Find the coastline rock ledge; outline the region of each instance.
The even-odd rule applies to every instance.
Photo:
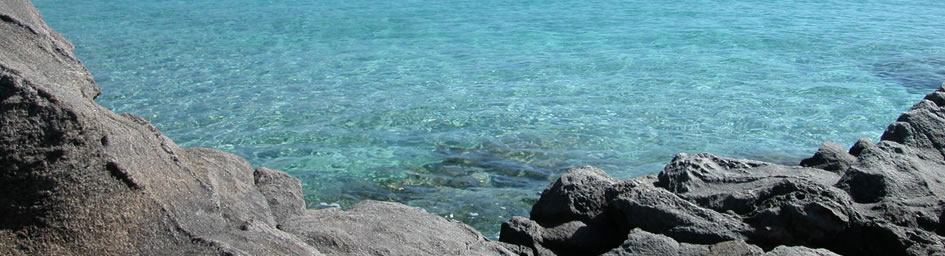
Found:
[[[515,217],[502,224],[499,240],[529,248],[519,253],[527,255],[760,255],[945,255],[945,111],[945,83],[890,124],[877,144],[861,138],[848,151],[831,142],[824,142],[813,156],[802,161],[798,167],[756,161],[718,157],[710,154],[678,154],[659,174],[618,181],[593,167],[571,169],[546,188],[532,209],[530,218]]]
[[[878,144],[860,139],[849,151],[827,141],[798,167],[700,154],[679,154],[658,174],[620,181],[593,167],[573,168],[545,189],[528,218],[514,217],[503,224],[499,241],[491,241],[469,226],[393,202],[363,201],[345,212],[334,208],[318,210],[304,209],[300,181],[283,172],[260,167],[255,169],[245,160],[232,154],[206,148],[181,148],[140,117],[116,114],[93,102],[100,92],[90,74],[74,55],[72,45],[44,23],[37,9],[27,0],[0,0],[0,255],[598,255],[945,255],[945,86],[931,93],[888,127]]]
[[[389,202],[365,201],[344,212],[336,209],[304,210],[300,181],[282,172],[263,168],[253,169],[247,161],[235,155],[205,148],[180,148],[144,120],[128,114],[118,115],[92,101],[100,92],[90,74],[73,54],[73,46],[46,25],[33,5],[27,0],[2,0],[0,4],[0,255],[324,255],[513,255],[496,241],[489,241],[469,226],[433,215],[416,208]]]

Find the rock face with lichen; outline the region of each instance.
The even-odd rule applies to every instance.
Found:
[[[888,128],[876,145],[862,138],[848,151],[833,143],[825,142],[817,152],[798,166],[787,166],[755,161],[724,158],[705,153],[693,155],[679,154],[658,174],[618,182],[597,169],[589,167],[573,169],[547,187],[531,212],[531,219],[516,216],[503,224],[499,240],[525,247],[521,252],[530,255],[570,255],[593,254],[620,255],[755,255],[765,253],[775,255],[922,255],[945,254],[945,128],[945,84],[915,105]]]
[[[46,25],[28,0],[0,0],[0,255],[295,255],[347,254],[352,255],[404,255],[417,254],[498,255],[511,253],[466,225],[402,205],[371,201],[363,202],[348,212],[333,210],[305,210],[299,181],[282,172],[263,168],[254,170],[246,160],[231,154],[204,148],[180,148],[143,119],[128,114],[118,115],[93,102],[99,91],[90,74],[73,54],[73,46]],[[416,227],[423,227],[423,234],[411,232]]]

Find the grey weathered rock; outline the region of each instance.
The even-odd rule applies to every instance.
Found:
[[[753,255],[758,255],[764,252],[760,247],[753,245],[749,244],[742,240],[732,240],[713,244],[708,246],[709,253],[706,255],[746,255],[744,256]]]
[[[605,252],[600,248],[609,248],[620,244],[626,231],[622,231],[620,226],[612,225],[612,217],[605,210],[610,207],[606,198],[609,188],[619,182],[596,167],[584,167],[571,169],[550,185],[542,192],[542,196],[533,207],[530,218],[544,227],[541,236],[541,246],[564,254],[589,253],[600,253]]]
[[[800,162],[801,166],[816,168],[838,173],[846,170],[852,163],[856,161],[856,157],[850,154],[839,145],[831,142],[823,142],[816,153],[812,157],[805,159]]]
[[[309,255],[318,254],[317,250],[298,239],[273,227],[274,220],[266,214],[268,205],[252,183],[252,170],[248,163],[232,155],[208,149],[181,149],[141,119],[113,113],[93,102],[99,92],[90,75],[72,53],[72,46],[44,24],[39,14],[28,1],[12,0],[0,2],[0,92],[0,201],[0,254],[90,255],[95,254],[288,254]],[[254,229],[240,230],[245,225],[253,225]]]
[[[698,244],[680,243],[668,236],[655,234],[638,229],[634,229],[628,234],[628,238],[622,245],[602,255],[611,256],[625,256],[638,255],[642,256],[655,255],[705,256],[732,256],[736,255],[747,256],[761,255],[770,256],[785,256],[789,255],[816,256],[833,256],[839,254],[823,249],[813,249],[805,247],[795,246],[779,246],[772,250],[766,253],[760,247],[747,243],[742,240],[733,240],[711,244]]]
[[[543,242],[543,232],[544,228],[534,221],[524,217],[518,216],[514,216],[510,219],[502,224],[500,232],[500,241],[520,245],[537,250],[536,246],[540,247]]]
[[[532,212],[534,222],[525,229],[503,229],[500,241],[518,243],[523,240],[534,248],[547,248],[562,254],[573,254],[577,251],[603,251],[616,255],[670,254],[687,255],[761,253],[747,249],[757,245],[772,255],[830,255],[835,254],[929,255],[945,253],[945,212],[945,86],[927,96],[889,126],[878,144],[861,138],[848,152],[833,143],[825,142],[815,155],[803,161],[800,166],[787,166],[756,161],[724,158],[708,154],[679,154],[655,177],[645,176],[618,183],[580,169],[572,170],[547,189]],[[601,227],[619,227],[606,231],[630,233],[625,242],[615,248],[588,248],[588,244],[562,243],[548,237],[567,237],[569,241],[580,241],[598,236],[604,231],[588,232],[590,224]],[[571,182],[572,177],[592,177],[599,182]],[[541,239],[505,239],[507,230],[519,238],[540,237]],[[576,210],[575,205],[592,206],[583,208],[593,210]],[[515,219],[515,223],[530,223],[524,219]],[[558,234],[549,235],[551,229]]]
[[[533,207],[530,218],[544,225],[555,225],[574,220],[589,222],[603,212],[607,206],[607,202],[604,198],[607,188],[618,182],[600,169],[588,166],[570,170],[551,184],[542,192],[542,196]]]
[[[824,249],[813,249],[805,247],[795,246],[779,246],[764,254],[766,256],[828,256],[839,255],[831,251]]]
[[[44,24],[35,8],[28,1],[13,0],[0,3],[0,106],[0,216],[0,254],[86,255],[103,254],[273,254],[318,255],[318,251],[295,236],[276,229],[268,204],[253,182],[253,169],[246,161],[233,155],[210,149],[181,149],[140,118],[112,113],[92,101],[99,92],[90,75],[72,53],[72,46]]]
[[[297,216],[287,221],[284,226],[287,231],[299,235],[308,243],[331,255],[517,255],[496,242],[485,239],[479,232],[464,224],[435,216],[419,209],[396,203],[373,201],[361,201],[346,212],[333,208],[317,210],[310,210],[303,215]]]
[[[0,255],[321,255],[320,250],[328,252],[417,252],[421,254],[476,253],[484,255],[509,254],[499,243],[487,241],[475,230],[421,211],[394,204],[364,203],[349,212],[304,212],[299,181],[282,172],[261,168],[254,170],[246,160],[232,154],[205,148],[180,148],[141,118],[126,114],[118,115],[92,101],[100,93],[90,75],[72,53],[72,46],[43,22],[37,10],[26,0],[0,0],[0,167]],[[345,236],[329,236],[313,240],[313,232],[342,232]],[[314,223],[304,221],[326,216],[337,218],[337,222]],[[342,241],[352,237],[353,244],[334,244],[323,241]]]
[[[945,252],[945,240],[937,230],[942,224],[942,210],[945,204],[945,133],[945,84],[943,87],[931,93],[905,113],[886,129],[879,143],[872,145],[856,145],[850,150],[858,154],[857,162],[848,169],[836,186],[848,192],[856,203],[857,211],[870,218],[859,225],[864,232],[858,232],[854,238],[865,244],[866,249],[877,253],[922,255]]]
[[[295,216],[302,215],[306,207],[301,190],[301,182],[297,179],[283,172],[269,169],[264,167],[258,167],[254,173],[254,181],[257,188],[263,195],[266,199],[270,207],[273,218],[278,223],[283,223],[290,218]]]
[[[298,181],[279,171],[252,167],[238,156],[210,149],[180,148],[140,117],[115,114],[92,101],[100,93],[91,76],[72,53],[72,47],[62,36],[47,27],[34,7],[26,0],[0,1],[0,254],[5,255],[188,255],[223,254],[234,255],[407,254],[525,255],[582,254],[642,255],[649,254],[703,255],[758,254],[762,248],[772,255],[821,255],[846,254],[945,255],[945,87],[935,90],[889,126],[877,144],[861,139],[846,153],[829,142],[799,167],[719,157],[708,154],[680,154],[657,176],[646,176],[619,182],[593,167],[574,169],[547,188],[531,213],[534,220],[517,217],[505,223],[499,239],[512,244],[489,241],[470,227],[400,204],[366,201],[345,212],[338,209],[304,210]]]
[[[629,233],[626,241],[620,246],[604,254],[610,256],[627,255],[670,255],[693,256],[726,256],[741,255],[745,256],[762,255],[795,255],[837,255],[827,250],[819,249],[817,250],[804,247],[791,247],[781,246],[770,252],[766,253],[760,247],[747,243],[743,240],[732,240],[711,244],[698,244],[680,243],[670,237],[665,235],[655,234],[638,229],[634,229]]]
[[[680,243],[668,236],[655,234],[637,229],[632,229],[629,233],[624,243],[620,246],[604,254],[608,256],[653,255],[680,255]],[[708,251],[704,248],[700,248],[697,253],[707,253]]]
[[[665,177],[690,188],[675,195],[717,212],[730,212],[735,214],[739,220],[751,226],[750,231],[738,232],[761,245],[768,246],[765,241],[777,240],[781,243],[796,244],[826,243],[836,235],[848,228],[855,212],[848,196],[842,191],[831,186],[840,178],[836,174],[819,169],[792,167],[773,164],[756,164],[752,161],[720,158],[706,154],[691,156],[680,153],[664,170],[661,177]],[[691,177],[687,179],[674,178],[684,175]],[[690,166],[699,166],[696,170]]]
[[[729,215],[701,207],[666,190],[655,187],[649,184],[644,184],[622,192],[612,199],[612,209],[615,213],[615,225],[626,227],[626,229],[639,228],[649,232],[667,235],[681,242],[706,244],[715,243],[731,240],[745,240],[744,234],[750,232],[750,227],[741,222],[736,216]]]

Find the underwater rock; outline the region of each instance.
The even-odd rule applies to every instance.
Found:
[[[513,159],[505,154],[509,152],[500,151],[501,147],[490,148],[488,144],[471,149],[452,147],[435,151],[433,154],[444,159],[439,162],[427,164],[418,170],[407,172],[410,177],[405,183],[414,183],[413,185],[443,186],[459,188],[476,187],[530,187],[537,181],[547,182],[551,179],[553,167],[541,166]],[[424,182],[413,182],[409,180],[422,181]]]
[[[877,76],[897,83],[905,87],[909,92],[918,93],[923,93],[936,88],[945,80],[945,56],[934,56],[930,57],[913,58],[915,57],[897,59],[873,65],[873,73]]]

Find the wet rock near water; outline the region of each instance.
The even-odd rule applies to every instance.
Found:
[[[572,169],[546,188],[532,210],[531,219],[516,216],[503,224],[500,241],[527,247],[528,255],[584,255],[588,254],[627,255],[926,255],[945,254],[945,239],[943,235],[945,200],[945,84],[905,113],[885,131],[877,144],[861,138],[848,151],[833,143],[825,142],[815,154],[795,166],[721,157],[709,154],[679,154],[658,174],[618,182],[594,167]]]

